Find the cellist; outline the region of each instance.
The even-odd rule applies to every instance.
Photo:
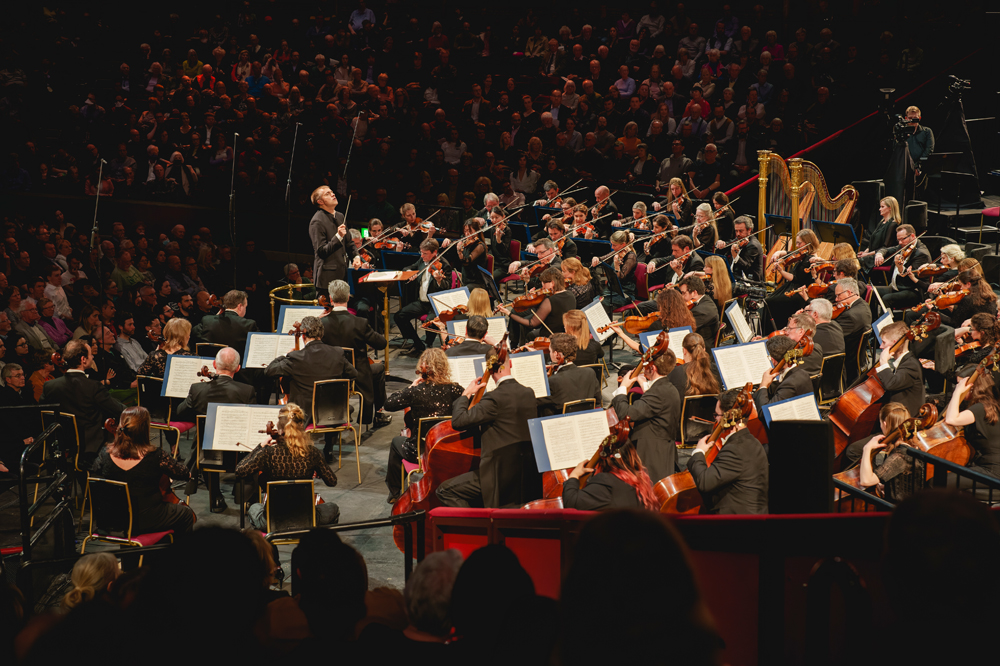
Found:
[[[721,448],[711,465],[707,465],[706,454],[715,443],[710,441],[710,434],[700,439],[686,465],[703,499],[702,513],[719,514],[768,514],[768,500],[769,468],[766,453],[761,443],[748,430],[744,421],[740,419],[729,436],[723,439]],[[731,389],[720,394],[715,409],[717,422],[736,405],[737,399],[742,389]]]
[[[813,392],[812,380],[804,368],[794,363],[789,363],[784,369],[777,373],[773,369],[764,371],[759,388],[756,392],[753,399],[760,410],[765,405],[770,404]],[[766,349],[776,367],[781,364],[787,353],[798,344],[787,336],[779,335],[766,340]]]
[[[625,442],[615,455],[601,456],[593,468],[587,467],[587,461],[581,461],[563,484],[563,508],[594,511],[617,509],[643,509],[658,510],[659,504],[653,492],[650,477],[631,442]],[[588,474],[593,474],[582,488],[580,478]]]
[[[878,366],[876,367],[877,375],[885,390],[885,402],[898,402],[904,405],[912,416],[917,414],[926,399],[921,365],[917,357],[910,353],[909,345],[910,340],[904,337],[908,327],[902,322],[894,322],[881,331],[882,343]]]

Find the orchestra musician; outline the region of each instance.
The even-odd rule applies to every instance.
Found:
[[[875,254],[875,264],[880,267],[887,256],[893,255],[893,267],[890,285],[875,287],[887,309],[900,309],[913,306],[922,301],[930,282],[928,278],[918,278],[912,271],[932,261],[929,251],[923,243],[918,240],[913,225],[903,224],[898,226],[896,233],[897,245],[886,249],[884,254],[880,251]],[[908,257],[904,259],[904,248],[909,245],[913,246]],[[872,302],[873,313],[878,303]]]
[[[997,296],[982,275],[981,269],[978,265],[974,268],[962,271],[953,279],[965,290],[969,292],[956,304],[943,308],[934,308],[941,316],[941,324],[957,327],[977,314],[982,313],[995,317],[997,313]],[[917,312],[907,311],[904,316],[904,320],[908,325],[921,315]],[[934,302],[932,295],[925,303],[928,307],[933,307]]]
[[[832,320],[833,305],[828,299],[813,299],[804,307],[803,312],[810,315],[816,323],[816,330],[813,336],[814,344],[820,345],[826,357],[845,352],[845,343],[843,330],[838,322]]]
[[[977,313],[955,330],[956,344],[964,342],[966,334],[973,342],[978,343],[978,347],[970,350],[960,356],[962,363],[978,363],[989,354],[994,352],[997,348],[997,344],[1000,339],[1000,323],[995,316],[983,313]],[[996,381],[996,373],[994,375]]]
[[[603,408],[600,380],[591,368],[582,368],[575,365],[577,353],[577,339],[568,333],[557,333],[551,336],[549,349],[551,361],[555,367],[549,377],[550,395],[538,398],[538,408],[540,417],[556,414],[561,414],[566,403],[594,397],[596,408]]]
[[[705,265],[701,273],[693,273],[692,277],[699,277],[705,282],[706,292],[715,302],[721,318],[726,303],[732,299],[732,284],[725,261],[722,257],[713,255],[705,258]]]
[[[697,325],[694,317],[678,290],[672,289],[664,289],[656,293],[655,299],[640,304],[640,310],[645,311],[645,306],[649,303],[653,304],[654,310],[659,312],[660,328],[666,330],[688,326],[693,330]],[[636,352],[641,352],[639,343],[628,336],[617,322],[611,322],[611,328],[622,340],[626,345]]]
[[[784,330],[786,336],[796,343],[806,334],[813,338],[813,349],[811,353],[804,357],[801,367],[811,376],[819,374],[822,368],[823,357],[826,353],[821,344],[815,341],[816,323],[812,316],[804,312],[800,312],[791,316]]]
[[[538,472],[531,444],[528,421],[537,416],[536,400],[531,388],[521,385],[511,374],[511,360],[510,356],[492,375],[497,388],[487,392],[479,403],[470,408],[470,398],[479,390],[480,380],[473,381],[452,405],[452,428],[460,431],[481,427],[481,462],[477,470],[461,474],[440,484],[435,494],[443,505],[453,507],[483,507],[488,508],[519,507],[542,496],[541,476]],[[482,376],[481,381],[485,382],[490,378]]]
[[[683,364],[678,364],[668,376],[668,380],[673,384],[683,402],[684,396],[713,395],[720,393],[721,383],[717,369],[706,349],[704,338],[695,333],[689,333],[682,341]],[[693,420],[684,424],[684,446],[692,446],[703,434],[712,430],[704,424]],[[678,448],[678,467],[685,470],[692,448]]]
[[[189,356],[193,354],[188,350],[192,328],[190,322],[181,318],[172,318],[163,330],[163,339],[161,348],[155,349],[149,353],[137,371],[136,375],[164,378],[166,363],[169,355]]]
[[[908,339],[904,339],[894,352],[890,353],[892,346],[904,336],[907,330],[906,324],[902,322],[894,322],[883,329],[881,333],[882,342],[877,371],[877,375],[885,390],[886,402],[898,402],[908,409],[911,416],[915,416],[926,400],[922,369],[918,358],[910,352]]]
[[[785,265],[782,259],[789,252],[783,251],[775,252],[771,259],[776,263],[779,272],[785,283],[765,300],[770,313],[769,332],[778,327],[776,323],[786,321],[788,317],[799,308],[801,301],[793,296],[788,296],[790,292],[813,281],[809,269],[811,265],[808,259],[809,253],[813,253],[819,246],[819,241],[812,229],[803,229],[796,235],[795,244],[795,250],[799,250],[807,246],[811,247],[808,254],[798,259],[791,265]]]
[[[183,535],[191,530],[195,521],[195,514],[186,504],[166,502],[160,488],[161,479],[165,475],[174,480],[187,480],[190,476],[188,469],[181,463],[170,457],[166,452],[150,443],[150,416],[146,408],[133,405],[120,413],[113,441],[102,447],[90,470],[95,477],[127,483],[131,508],[131,526],[133,534],[145,534],[173,530],[176,535]]]
[[[611,192],[609,188],[603,185],[596,188],[595,193],[595,204],[590,210],[590,214],[591,220],[597,220],[601,218],[597,225],[597,230],[599,237],[605,238],[611,235],[613,227],[612,222],[620,218],[620,214],[616,205],[611,198]]]
[[[716,191],[712,198],[713,213],[715,218],[719,239],[726,243],[731,242],[734,238],[735,214],[729,204],[730,203],[728,195],[721,191]]]
[[[683,182],[680,178],[675,177],[670,179],[668,186],[668,193],[664,202],[654,202],[653,209],[658,211],[662,208],[666,208],[667,212],[673,214],[676,226],[687,226],[692,223],[693,211],[693,205]]]
[[[425,230],[422,219],[417,216],[415,205],[405,202],[400,208],[400,213],[405,224],[399,232],[400,237],[397,241],[397,251],[416,252],[422,250],[423,242],[432,238],[436,230],[432,222],[428,222]]]
[[[367,319],[350,314],[347,306],[350,295],[350,287],[345,281],[336,280],[330,283],[328,291],[332,309],[320,319],[323,329],[321,339],[326,346],[353,349],[354,367],[357,372],[355,387],[363,398],[361,423],[377,428],[387,425],[392,419],[382,411],[386,396],[385,364],[379,361],[369,362],[368,349],[385,350],[386,339],[373,328]],[[311,401],[297,404],[312,404]]]
[[[635,274],[637,263],[637,257],[633,247],[625,248],[631,241],[629,232],[621,229],[611,234],[610,241],[613,254],[611,261],[615,274],[621,285],[622,289],[627,295],[634,294],[636,289]],[[600,257],[593,257],[591,266],[597,268],[601,263]]]
[[[778,376],[767,370],[763,373],[759,388],[754,395],[754,400],[759,411],[765,405],[774,403],[801,395],[813,393],[813,385],[808,373],[799,365],[794,363],[790,363]],[[784,335],[778,335],[766,340],[766,349],[772,360],[772,365],[777,365],[796,344],[792,339]]]
[[[665,233],[673,227],[668,217],[664,215],[658,215],[651,219],[651,228],[653,237],[659,235],[656,239],[643,242],[643,259],[647,265],[647,271],[651,272],[666,265],[673,259],[671,239]]]
[[[343,279],[346,275],[346,270],[353,256],[348,237],[348,231],[344,215],[336,210],[338,202],[337,195],[326,185],[316,188],[311,195],[311,202],[319,208],[311,219],[309,225],[309,234],[314,250],[313,278],[318,290],[323,290],[332,279]]]
[[[418,360],[415,380],[406,388],[395,392],[387,398],[386,405],[389,412],[410,408],[405,417],[407,425],[399,436],[394,437],[391,443],[385,480],[390,494],[386,500],[391,504],[396,502],[402,493],[401,474],[403,459],[413,463],[418,463],[417,428],[420,419],[450,415],[453,403],[462,395],[462,387],[452,381],[449,364],[444,352],[436,347],[425,351]]]
[[[676,469],[676,442],[679,432],[679,422],[681,402],[677,391],[666,377],[672,372],[676,364],[675,354],[669,349],[644,366],[643,371],[634,378],[626,376],[613,394],[612,405],[620,421],[627,417],[633,422],[628,440],[635,446],[641,461],[648,471],[651,479],[659,480],[674,473]],[[643,394],[630,405],[628,399],[629,390],[637,383]]]
[[[638,229],[647,230],[650,228],[650,221],[646,214],[646,204],[640,201],[636,201],[632,206],[632,217],[622,220],[613,220],[611,224],[614,227],[624,227],[626,226]]]
[[[590,272],[576,256],[563,260],[560,267],[568,290],[573,293],[576,299],[576,308],[582,308],[592,302],[598,290],[595,286],[595,281]]]
[[[484,286],[484,279],[480,268],[485,270],[487,266],[487,250],[484,237],[481,231],[484,225],[481,218],[470,218],[464,222],[463,231],[463,236],[470,236],[464,240],[457,242],[455,264],[455,268],[461,271],[462,283],[471,289],[478,286]]]
[[[582,227],[586,223],[589,210],[585,204],[577,204],[572,209],[572,219],[563,223],[568,226],[567,233],[570,228],[576,228],[572,233],[573,236],[581,236],[588,239],[595,238],[597,232],[596,227],[593,231],[588,227]]]
[[[769,465],[764,447],[748,430],[745,423],[741,421],[724,441],[722,447],[712,463],[708,466],[705,456],[713,444],[707,435],[700,439],[687,463],[687,467],[703,500],[701,513],[722,515],[745,514],[768,514]],[[720,394],[715,408],[716,420],[721,419],[726,412],[734,407],[741,389],[731,389]]]
[[[512,231],[505,219],[504,210],[498,206],[494,206],[489,212],[490,224],[495,227],[490,231],[490,252],[494,258],[493,279],[499,282],[506,276],[511,262],[511,247]]]
[[[559,248],[559,243],[566,235],[567,229],[563,222],[555,220],[550,220],[545,226],[545,230],[548,234],[548,238]],[[578,256],[578,250],[576,244],[572,239],[567,237],[562,242],[561,249],[559,249],[560,256],[564,259]],[[537,254],[536,245],[532,244],[525,249],[529,253]],[[539,237],[536,242],[543,239]]]
[[[835,282],[835,295],[833,305],[847,307],[836,320],[841,328],[845,342],[847,359],[856,358],[857,350],[864,332],[871,329],[872,321],[872,311],[868,304],[859,296],[859,286],[857,280],[850,278],[845,278]],[[845,362],[845,379],[848,384],[852,383],[857,375],[857,365],[852,362]]]
[[[905,453],[909,443],[901,437],[893,451],[889,454],[876,466],[873,461],[874,453],[886,447],[881,443],[885,435],[898,428],[901,423],[910,417],[910,413],[901,403],[890,402],[883,406],[879,414],[882,433],[874,435],[869,439],[849,444],[846,454],[849,460],[859,462],[859,482],[864,488],[879,487],[883,490],[885,499],[891,502],[899,502],[925,486],[924,463]]]
[[[445,353],[447,357],[453,357],[473,355],[487,355],[493,351],[493,346],[484,342],[488,329],[488,322],[485,316],[479,315],[473,315],[468,318],[466,324],[465,341],[449,346]]]
[[[600,362],[604,356],[602,345],[592,337],[585,313],[578,309],[567,312],[563,316],[563,320],[565,332],[573,336],[577,342],[577,354],[575,362],[578,366],[592,365]]]
[[[710,204],[702,203],[696,209],[694,222],[695,226],[691,234],[696,248],[702,248],[710,251],[715,248],[719,239],[718,229],[717,229]]]
[[[577,464],[563,485],[563,508],[580,510],[597,511],[616,509],[646,509],[655,511],[659,508],[649,475],[632,443],[627,441],[618,451],[618,455],[600,456],[594,468],[586,468],[587,460]],[[579,480],[585,474],[593,474],[582,489]]]
[[[992,372],[980,372],[973,385],[969,383],[971,371],[966,369],[958,379],[945,415],[945,423],[955,427],[964,427],[964,436],[975,451],[975,455],[968,467],[993,477],[1000,478],[1000,396]],[[970,479],[960,478],[959,487],[971,487],[972,483]]]
[[[558,253],[556,245],[549,239],[543,238],[535,243],[535,251],[538,263],[544,264],[548,267],[559,268],[561,264],[561,260]],[[540,285],[539,276],[529,276],[527,268],[521,269],[522,261],[512,261],[508,270],[512,275],[520,272],[522,279],[527,280],[526,289],[537,289]]]
[[[754,220],[748,216],[739,216],[732,222],[736,241],[746,240],[746,244],[742,245],[738,242],[729,247],[730,263],[734,278],[747,280],[753,282],[759,282],[763,281],[765,252],[754,234]],[[715,246],[720,249],[727,243],[721,239]]]
[[[420,260],[404,269],[408,271],[418,271],[418,275],[410,278],[410,282],[406,286],[406,304],[396,312],[393,318],[404,340],[412,340],[414,344],[411,353],[422,353],[427,345],[420,340],[412,323],[412,319],[418,319],[432,310],[428,294],[451,288],[451,277],[452,269],[445,259],[438,257],[439,243],[433,239],[426,239],[420,245]],[[433,334],[428,332],[425,337],[429,345]],[[435,265],[438,261],[442,265],[439,271]]]
[[[879,203],[879,213],[881,218],[874,230],[863,239],[857,255],[866,274],[870,272],[874,266],[880,266],[882,261],[877,258],[880,252],[882,257],[890,255],[889,249],[895,240],[898,227],[902,222],[898,201],[894,196],[888,196],[881,199]]]
[[[262,491],[266,491],[268,481],[273,481],[321,478],[328,487],[335,487],[339,479],[310,441],[306,433],[306,416],[300,405],[290,402],[280,408],[276,429],[279,436],[275,440],[270,434],[265,442],[256,446],[237,466],[235,473],[237,479],[251,478],[256,481]],[[339,522],[340,509],[332,501],[315,504],[316,525],[331,525]],[[268,525],[263,502],[250,505],[247,514],[251,528],[264,531]]]
[[[704,267],[704,261],[700,255],[695,252],[691,237],[684,235],[680,235],[672,238],[672,254],[674,258],[668,265],[674,271],[668,283],[677,284],[687,273],[702,271]],[[649,279],[655,282],[654,278]]]
[[[941,288],[951,280],[956,277],[961,269],[960,265],[966,257],[964,252],[958,244],[949,244],[942,246],[938,264],[948,269],[943,274],[932,277],[931,282],[928,286],[928,294],[936,294]],[[974,263],[978,266],[978,260]]]
[[[576,308],[576,297],[572,292],[566,291],[564,278],[560,269],[551,266],[540,273],[541,288],[552,292],[533,311],[529,310],[523,312],[531,314],[528,318],[504,305],[498,305],[499,310],[510,317],[508,327],[512,347],[520,346],[525,341],[542,335],[563,332],[563,314]]]
[[[682,298],[689,306],[690,311],[695,321],[695,332],[702,336],[706,343],[714,347],[719,327],[719,319],[720,313],[716,302],[711,298],[706,296],[706,284],[701,278],[690,276],[683,279],[678,283],[677,290]]]

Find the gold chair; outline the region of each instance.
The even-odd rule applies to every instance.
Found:
[[[86,545],[91,540],[123,546],[140,547],[156,544],[168,537],[173,542],[173,530],[134,535],[132,530],[133,514],[128,484],[124,482],[98,478],[88,478],[88,489],[91,500],[91,516],[88,534],[81,545],[81,554],[85,553]],[[142,555],[138,564],[142,567]]]
[[[592,398],[583,399],[564,403],[562,414],[566,414],[592,410],[596,408],[596,400]]]
[[[316,433],[341,433],[350,429],[354,434],[359,484],[361,483],[360,448],[360,429],[354,427],[350,421],[350,398],[352,393],[351,380],[345,379],[331,379],[314,382],[312,401],[312,423],[306,430]],[[342,439],[338,436],[338,446],[339,452],[338,469],[342,469]],[[359,396],[363,410],[363,396]]]
[[[422,462],[422,451],[425,445],[427,436],[431,429],[438,424],[451,419],[451,416],[440,416],[436,417],[424,417],[419,419],[417,429],[417,463],[412,463],[403,459],[401,467],[401,483],[400,488],[405,490],[405,486],[409,484],[411,475],[417,472],[423,473]]]
[[[278,532],[311,528],[316,526],[316,507],[314,483],[311,478],[301,480],[268,481],[264,500],[266,519],[266,530],[269,535]],[[298,539],[278,539],[271,542],[276,545],[298,543]]]

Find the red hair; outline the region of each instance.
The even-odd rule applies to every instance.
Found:
[[[596,465],[595,472],[607,472],[615,476],[633,488],[642,504],[649,510],[658,511],[660,504],[653,491],[651,480],[634,447],[631,443],[626,443],[619,451],[620,457],[600,457]]]

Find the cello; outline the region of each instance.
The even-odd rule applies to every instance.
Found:
[[[885,394],[885,390],[877,375],[877,366],[869,370],[863,382],[858,383],[843,394],[834,404],[830,412],[830,420],[833,425],[835,452],[835,458],[839,458],[850,443],[857,441],[869,435],[875,426],[881,406],[880,403]],[[929,311],[913,324],[893,345],[890,350],[890,356],[902,345],[904,340],[918,341],[926,338],[930,332],[940,326],[941,319],[937,312]]]
[[[458,475],[478,469],[481,455],[479,442],[472,432],[461,432],[454,429],[448,420],[431,428],[422,447],[420,463],[424,475],[410,484],[393,506],[392,515],[396,516],[419,510],[429,510],[440,505],[435,492],[441,483]],[[480,388],[470,400],[470,409],[478,403],[485,393],[488,378],[506,363],[508,358],[507,333],[486,360],[483,376],[479,378]],[[394,542],[401,552],[405,552],[405,535],[402,525],[393,527]],[[425,539],[431,539],[429,533]]]
[[[703,500],[690,471],[685,470],[671,475],[658,481],[653,487],[653,492],[660,504],[660,512],[670,514],[696,514],[700,512]],[[753,383],[747,383],[737,397],[735,404],[719,418],[707,439],[711,446],[705,455],[707,466],[712,464],[723,446],[723,440],[735,431],[739,425],[750,418],[753,412],[754,404],[752,397]]]

